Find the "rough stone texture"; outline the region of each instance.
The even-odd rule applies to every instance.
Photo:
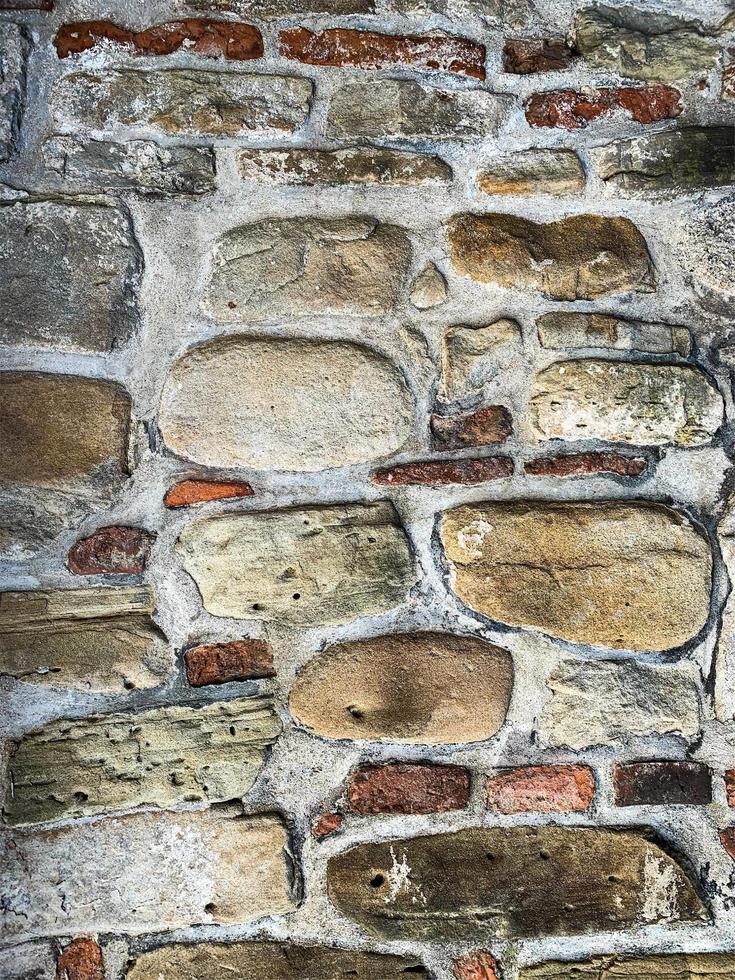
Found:
[[[17,203],[0,206],[0,261],[4,270],[0,285],[0,342],[96,352],[114,351],[125,344],[137,326],[138,317],[135,293],[141,277],[142,261],[128,217],[118,208],[42,201],[35,203]]]
[[[522,338],[520,326],[514,320],[502,319],[485,326],[454,326],[447,330],[442,337],[440,401],[450,402],[480,395],[487,390],[488,384],[513,367],[522,353]]]
[[[335,139],[346,138],[423,137],[429,139],[453,138],[463,140],[497,133],[506,107],[504,97],[484,91],[451,91],[425,86],[410,80],[381,79],[375,82],[349,81],[341,83],[332,97],[327,115],[327,135]]]
[[[154,536],[139,528],[114,526],[101,528],[88,537],[80,540],[72,547],[67,558],[67,564],[71,572],[78,575],[121,574],[142,574],[145,570]]]
[[[731,859],[732,858],[735,862],[735,825],[721,830],[720,829],[718,836],[723,847]]]
[[[233,975],[239,980],[333,980],[339,977],[357,978],[361,980],[387,980],[394,977],[428,977],[428,972],[415,956],[400,956],[322,947],[311,947],[271,942],[238,942],[225,945],[212,943],[165,946],[138,956],[127,975],[127,980],[179,980],[185,976],[205,980]]]
[[[317,819],[312,826],[312,834],[318,840],[322,840],[338,832],[340,829],[345,819],[344,814],[337,812],[333,812],[324,814]]]
[[[473,215],[463,214],[450,219],[448,230],[451,257],[458,273],[476,280],[508,288],[535,288],[551,298],[560,300],[593,299],[617,293],[654,291],[655,285],[654,269],[645,240],[637,228],[629,219],[584,214],[542,224],[508,214]]]
[[[106,476],[117,481],[127,473],[127,446],[130,421],[130,401],[127,392],[120,386],[108,381],[89,378],[24,372],[1,372],[0,377],[0,443],[5,447],[0,459],[0,479],[25,485],[45,487],[69,487],[87,479]]]
[[[452,484],[473,485],[496,479],[501,479],[511,476],[514,468],[512,459],[503,456],[476,458],[453,461],[430,460],[401,464],[375,471],[372,476],[372,481],[380,485],[395,486],[418,485],[439,487]]]
[[[699,707],[697,687],[689,675],[669,667],[660,667],[627,661],[584,662],[568,660],[555,669],[547,682],[551,695],[540,718],[539,729],[542,740],[554,745],[566,745],[576,750],[599,745],[616,745],[636,737],[674,733],[690,740],[700,732]]]
[[[159,195],[196,195],[213,191],[215,184],[215,163],[213,150],[205,147],[161,146],[150,140],[134,140],[123,145],[106,141],[92,140],[82,141],[70,136],[57,136],[46,141],[43,146],[43,158],[48,174],[62,185],[65,191],[91,191],[99,188],[109,191],[134,190],[141,193]]]
[[[437,156],[376,147],[349,147],[336,150],[319,150],[288,148],[242,150],[237,157],[241,176],[247,180],[256,180],[276,184],[292,184],[301,186],[356,184],[394,184],[406,186],[449,183],[453,177],[451,167]]]
[[[299,626],[344,622],[358,616],[385,612],[404,601],[415,578],[414,563],[406,536],[391,505],[383,502],[371,505],[349,505],[220,516],[185,526],[175,549],[200,590],[205,608],[213,615],[247,619],[277,620]]]
[[[711,441],[723,421],[722,397],[697,367],[587,359],[554,363],[538,374],[532,387],[529,405],[530,418],[539,438],[573,440],[597,439],[645,445],[675,444],[685,446],[703,445]]]
[[[453,977],[457,980],[499,980],[501,975],[496,959],[490,954],[482,950],[470,952],[453,963]]]
[[[676,117],[682,112],[681,93],[673,87],[661,85],[656,86],[586,89],[580,92],[568,89],[534,94],[525,103],[526,117],[531,126],[558,128],[572,130],[586,127],[590,122],[616,111],[623,111],[635,122],[649,124]]]
[[[541,457],[525,463],[524,470],[528,475],[542,477],[569,477],[602,474],[609,474],[626,477],[638,477],[644,474],[648,467],[648,460],[643,457],[626,456],[610,452],[583,452],[552,457]]]
[[[637,320],[628,320],[612,314],[561,311],[544,314],[536,320],[539,341],[542,347],[553,349],[601,348],[659,354],[675,353],[685,357],[691,352],[691,337],[688,328],[664,323],[649,323]]]
[[[253,469],[310,471],[364,462],[398,451],[407,440],[413,427],[414,405],[401,373],[384,357],[370,348],[347,342],[234,335],[210,341],[185,353],[174,365],[164,385],[158,422],[166,446],[180,457],[205,465],[223,467],[245,466]]]
[[[312,91],[312,81],[289,76],[170,69],[163,71],[109,71],[104,73],[80,72],[64,75],[56,84],[49,101],[54,123],[63,129],[82,128],[110,133],[119,125],[140,127],[144,130],[171,135],[230,137],[248,135],[280,135],[294,132],[302,126],[308,116]]]
[[[412,285],[410,295],[410,302],[416,309],[423,310],[433,308],[445,302],[448,295],[446,280],[436,266],[432,263],[428,263],[419,274]]]
[[[598,175],[613,191],[656,198],[701,190],[735,183],[735,128],[728,126],[697,127],[691,126],[618,141],[592,151],[591,157]]]
[[[621,955],[596,956],[584,961],[549,961],[522,968],[519,974],[519,980],[601,980],[603,976],[613,980],[639,980],[644,977],[654,980],[712,980],[716,978],[729,979],[735,971],[735,958],[732,953],[706,953],[695,953],[637,957]]]
[[[559,812],[585,812],[594,800],[596,789],[594,773],[587,765],[547,765],[522,767],[501,772],[490,777],[486,789],[488,806],[497,813],[508,814],[527,812],[554,813]]]
[[[137,688],[150,688],[158,685],[171,670],[171,658],[163,637],[151,618],[154,602],[153,594],[148,587],[119,587],[112,589],[83,589],[0,593],[0,674],[35,683],[85,691],[116,692]]]
[[[98,47],[108,47],[110,43],[123,46],[138,54],[150,56],[167,55],[182,49],[193,54],[242,61],[260,58],[264,51],[261,33],[254,25],[215,20],[190,18],[185,20],[160,23],[141,31],[132,31],[107,21],[87,21],[63,25],[56,34],[55,45],[59,58],[64,58]]]
[[[215,246],[213,257],[214,271],[205,295],[204,308],[207,313],[219,320],[259,320],[291,315],[321,315],[329,313],[363,316],[379,315],[392,309],[398,298],[411,259],[411,247],[406,233],[398,227],[380,223],[368,216],[332,220],[309,218],[266,222],[238,227],[226,234]]]
[[[585,183],[585,172],[579,157],[574,151],[566,149],[554,150],[526,150],[493,162],[490,169],[481,171],[478,176],[478,186],[482,192],[491,195],[568,194],[583,190]]]
[[[513,683],[513,663],[507,651],[473,637],[436,633],[410,633],[380,636],[351,643],[336,644],[307,664],[297,677],[291,692],[290,707],[295,719],[316,733],[329,738],[379,739],[418,744],[440,744],[481,741],[492,737],[499,731],[505,719]]]
[[[506,441],[513,431],[511,415],[507,408],[498,404],[467,413],[460,413],[448,416],[432,415],[430,422],[433,448],[439,450],[449,450],[498,444]]]
[[[600,829],[507,827],[491,829],[470,828],[456,832],[361,845],[328,860],[327,889],[333,903],[371,934],[388,938],[444,940],[473,939],[486,932],[490,921],[493,935],[502,938],[623,930],[642,920],[648,923],[697,921],[705,918],[705,908],[685,871],[654,842],[637,832]],[[523,883],[523,901],[518,900],[518,882]]]
[[[244,796],[253,784],[265,760],[267,750],[281,729],[271,698],[258,696],[199,707],[168,707],[133,713],[98,716],[78,721],[52,723],[24,737],[12,748],[8,764],[6,804],[3,812],[6,822],[12,825],[37,823],[145,806],[169,807],[181,802],[222,801]]]
[[[584,58],[589,66],[614,71],[624,77],[650,81],[672,82],[681,79],[692,81],[704,77],[717,61],[717,48],[711,39],[704,37],[701,23],[629,5],[615,8],[603,5],[592,5],[581,10],[575,18],[574,37],[576,51]]]
[[[616,806],[624,806],[706,805],[712,802],[711,774],[708,768],[700,763],[676,761],[656,761],[650,762],[616,763],[613,770],[613,781]]]
[[[563,70],[571,66],[575,54],[562,36],[554,38],[510,38],[506,40],[503,49],[503,71],[514,74],[524,75],[552,71]]]
[[[29,53],[30,43],[27,32],[19,25],[3,22],[0,25],[0,162],[7,160],[13,154],[21,121],[26,83],[26,61]]]
[[[56,975],[56,980],[105,980],[104,958],[100,946],[92,938],[80,937],[73,940],[62,950],[57,960]]]
[[[728,806],[735,807],[735,769],[730,769],[725,771],[724,776],[726,796]]]
[[[465,505],[445,513],[440,525],[441,538],[450,567],[450,586],[464,603],[481,614],[508,625],[536,629],[572,642],[635,650],[662,650],[679,646],[696,635],[708,619],[712,562],[708,543],[683,514],[662,505],[641,502],[581,503],[512,502]]]
[[[192,647],[185,651],[184,658],[188,683],[194,687],[258,678],[275,676],[272,647],[267,641],[254,639],[243,639],[225,643],[207,644]]]
[[[2,922],[6,938],[17,941],[31,936],[64,935],[84,930],[106,933],[128,932],[134,934],[180,928],[193,923],[242,924],[267,915],[289,912],[293,906],[288,883],[287,835],[282,819],[272,815],[243,817],[232,806],[195,812],[138,814],[51,830],[5,834],[0,840],[0,894],[2,898]]]
[[[164,500],[165,506],[172,509],[219,500],[235,499],[254,495],[254,491],[250,484],[242,481],[185,480],[176,484],[167,491]]]
[[[0,0],[0,10],[28,10],[51,11],[53,8],[53,0]]]
[[[735,199],[731,196],[711,202],[700,199],[682,221],[680,229],[674,239],[676,259],[702,305],[715,312],[730,315],[735,299],[735,292],[733,268],[733,249],[735,245]]]
[[[408,763],[395,763],[387,765],[364,765],[353,774],[348,787],[348,798],[352,813],[363,816],[381,814],[426,814],[443,812],[465,808],[469,802],[470,786],[470,772],[463,767]]]
[[[226,11],[269,20],[291,16],[303,17],[306,13],[342,15],[375,13],[375,0],[187,0],[187,7],[205,12],[218,11]]]

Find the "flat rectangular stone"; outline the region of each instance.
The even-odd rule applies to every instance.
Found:
[[[735,976],[735,954],[725,953],[682,953],[633,957],[616,954],[597,956],[581,961],[549,961],[522,968],[519,974],[519,980],[603,980],[660,980],[732,980]]]
[[[338,15],[363,14],[374,14],[376,9],[375,0],[185,0],[188,7],[202,12],[225,11],[268,20],[291,16],[304,16],[310,14],[329,14]]]
[[[686,357],[691,352],[691,336],[688,328],[664,323],[630,320],[611,314],[560,311],[541,315],[536,322],[539,341],[542,347],[553,349],[598,348],[636,351],[646,353],[676,353]]]
[[[337,150],[318,150],[290,148],[242,150],[237,158],[242,179],[278,184],[310,186],[321,184],[337,185],[350,184],[394,184],[403,185],[446,184],[452,180],[452,169],[437,156],[375,147],[348,147]]]
[[[25,71],[30,44],[27,33],[21,26],[7,22],[0,22],[0,162],[8,159],[13,151],[21,120],[26,81]]]
[[[50,830],[8,832],[0,836],[0,925],[6,940],[14,941],[47,936],[66,936],[78,933],[151,933],[198,924],[243,924],[264,916],[288,912],[294,907],[289,881],[288,837],[284,823],[278,815],[243,816],[239,804],[192,812],[143,813]]]

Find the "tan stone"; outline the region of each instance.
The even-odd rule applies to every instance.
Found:
[[[401,185],[448,184],[452,178],[452,169],[437,156],[376,147],[347,147],[332,151],[291,148],[243,150],[238,154],[238,163],[241,176],[247,180],[255,180],[278,184],[290,184],[310,186],[322,184],[394,184]]]
[[[3,896],[0,920],[6,939],[19,941],[25,938],[83,933],[141,934],[185,927],[194,924],[237,924],[290,911],[293,907],[289,884],[288,836],[283,822],[277,815],[242,816],[240,807],[232,805],[193,812],[150,812],[43,831],[5,833],[0,838],[0,892]]]
[[[662,505],[639,502],[559,503],[534,502],[484,503],[463,506],[444,514],[440,534],[450,565],[450,585],[464,603],[487,617],[512,626],[529,627],[572,642],[638,650],[663,650],[680,646],[699,632],[708,617],[712,568],[709,544],[684,514]]]
[[[164,385],[158,424],[167,447],[179,456],[208,466],[307,471],[364,462],[395,452],[406,442],[413,426],[414,404],[401,374],[390,361],[370,348],[344,341],[255,337],[238,335],[214,339],[189,351],[175,363]]]
[[[419,310],[430,309],[445,302],[448,294],[446,280],[436,266],[432,263],[428,263],[419,274],[412,285],[410,295],[410,303]]]
[[[731,953],[679,953],[671,955],[632,957],[616,954],[597,956],[581,961],[549,961],[521,968],[518,980],[640,980],[645,977],[649,980],[731,980],[735,975],[735,956]]]
[[[449,402],[486,392],[490,384],[504,372],[517,363],[522,354],[522,337],[519,325],[514,320],[502,319],[485,326],[455,326],[448,329],[442,339],[442,375],[439,396],[441,400]]]
[[[158,685],[173,668],[173,659],[165,639],[151,617],[155,600],[148,586],[107,588],[0,593],[0,675],[11,676],[27,682],[94,692],[117,692],[137,688],[146,689]]]
[[[539,317],[536,322],[540,346],[553,349],[600,348],[619,350],[629,350],[647,353],[676,353],[686,357],[691,352],[691,337],[688,328],[664,323],[653,323],[626,319],[610,314],[559,311],[545,314]]]
[[[735,593],[731,591],[723,608],[721,628],[717,637],[715,685],[715,709],[717,718],[723,722],[735,718]],[[735,513],[733,509],[734,499],[730,496],[718,528],[718,539],[730,584],[735,583]]]
[[[724,410],[722,398],[701,370],[695,367],[665,364],[650,364],[591,359],[557,362],[536,375],[529,403],[530,420],[540,439],[586,440],[596,439],[631,443],[637,445],[664,445],[670,443],[685,446],[703,445],[710,442],[722,423]]]
[[[411,633],[380,636],[371,639],[334,645],[312,660],[298,675],[291,691],[290,707],[295,719],[316,733],[330,738],[381,739],[414,744],[440,744],[481,741],[496,735],[505,721],[513,683],[513,663],[509,652],[473,637],[438,633]]]
[[[398,299],[411,257],[411,247],[406,233],[401,228],[379,223],[369,216],[328,220],[312,218],[274,220],[233,228],[214,247],[212,276],[204,297],[204,308],[209,315],[224,321],[263,319],[288,315],[298,316],[334,313],[363,316],[376,315],[391,311]]]
[[[225,515],[197,522],[184,528],[175,549],[200,590],[206,610],[216,616],[280,621],[299,626],[345,622],[355,617],[385,612],[404,602],[416,575],[408,542],[393,506],[383,502],[371,505],[349,505]]]
[[[482,192],[490,195],[565,194],[578,192],[585,187],[585,171],[579,158],[573,150],[528,150],[493,161],[489,169],[482,171],[478,176],[478,186]]]

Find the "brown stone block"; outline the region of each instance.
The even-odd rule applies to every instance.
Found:
[[[386,765],[363,765],[352,775],[348,789],[348,796],[351,810],[358,815],[389,814],[424,814],[444,812],[463,808],[467,806],[470,790],[470,773],[464,767],[414,763],[393,763]]]
[[[432,415],[430,422],[432,438],[432,447],[436,450],[451,450],[504,443],[512,433],[513,429],[512,417],[508,409],[501,405],[493,405],[473,411],[448,415]]]
[[[538,477],[566,477],[602,474],[610,474],[627,477],[638,477],[645,473],[649,462],[643,457],[629,457],[617,453],[602,451],[604,452],[583,452],[535,459],[524,463],[524,470],[527,475]]]
[[[711,774],[707,766],[694,762],[672,761],[646,761],[627,763],[616,763],[613,768],[613,779],[616,806],[708,805],[712,800]]]
[[[242,481],[228,481],[198,480],[192,479],[182,481],[176,484],[167,491],[164,501],[166,507],[173,508],[184,507],[216,500],[221,500],[252,496],[255,492],[249,483]]]
[[[71,548],[67,558],[67,564],[71,572],[78,575],[123,574],[141,574],[145,569],[155,535],[139,528],[116,526],[99,528],[90,536],[80,540]]]
[[[183,49],[188,53],[239,61],[257,59],[263,55],[263,44],[260,31],[252,25],[226,21],[191,18],[156,25],[141,31],[132,31],[106,21],[87,21],[63,25],[56,34],[55,45],[59,58],[65,58],[110,42],[130,48],[136,55],[166,55]]]
[[[79,937],[74,939],[62,950],[57,959],[56,980],[105,980],[105,971],[102,951],[96,941],[87,937]]]
[[[375,471],[372,476],[372,482],[381,485],[397,486],[410,485],[438,486],[451,485],[473,485],[497,479],[507,478],[513,474],[513,460],[508,457],[487,457],[480,459],[440,460],[430,460],[401,464]]]
[[[272,647],[267,641],[255,639],[244,639],[225,643],[209,644],[193,647],[185,651],[184,658],[188,683],[194,687],[275,676]]]
[[[595,778],[592,769],[585,765],[543,765],[516,768],[499,773],[489,778],[487,785],[487,801],[490,808],[499,813],[507,814],[523,812],[582,812],[587,810],[593,801],[596,790]]]
[[[588,123],[617,110],[624,110],[635,122],[648,124],[676,117],[682,112],[681,93],[673,87],[661,85],[642,87],[601,88],[583,92],[563,90],[533,94],[525,103],[527,121],[533,126],[572,129],[584,128]]]
[[[563,37],[553,38],[507,39],[503,49],[503,70],[508,73],[524,75],[528,74],[562,70],[569,68],[575,55]]]

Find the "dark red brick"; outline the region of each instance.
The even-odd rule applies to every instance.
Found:
[[[194,687],[275,676],[272,648],[268,642],[257,639],[245,639],[223,643],[199,645],[184,652],[187,679],[190,685]]]
[[[730,857],[735,861],[735,826],[732,826],[719,831],[720,840],[724,848]]]
[[[77,937],[62,950],[57,959],[56,980],[105,980],[105,975],[103,955],[99,946],[93,939],[86,937]]]
[[[512,418],[508,409],[503,406],[490,406],[474,411],[446,416],[432,415],[431,420],[432,445],[435,450],[449,450],[504,443],[513,431]]]
[[[465,38],[436,36],[394,35],[344,28],[332,28],[315,33],[303,28],[281,30],[279,37],[279,52],[284,56],[311,65],[334,67],[355,67],[365,69],[376,69],[403,66],[424,70],[458,73],[483,80],[485,76],[485,49],[483,45]]]
[[[629,477],[638,477],[645,473],[648,463],[644,457],[632,457],[612,452],[583,452],[536,459],[525,463],[524,470],[529,476],[560,477],[605,473]]]
[[[332,812],[321,815],[315,822],[312,827],[312,834],[316,839],[321,840],[337,832],[344,821],[344,815],[337,812]]]
[[[55,43],[58,56],[63,58],[94,48],[102,42],[113,42],[130,48],[137,55],[166,55],[183,49],[193,54],[239,61],[257,59],[263,55],[263,44],[260,32],[256,27],[248,24],[205,19],[190,18],[156,25],[141,31],[132,31],[106,21],[87,21],[63,25],[56,34]]]
[[[378,470],[372,476],[372,482],[381,485],[397,486],[404,485],[418,485],[439,486],[455,484],[462,485],[473,485],[511,476],[513,472],[513,461],[507,457],[486,457],[481,459],[465,459],[454,461],[421,461],[396,465],[392,467]]]
[[[241,481],[234,482],[191,479],[179,482],[167,491],[165,498],[165,505],[169,508],[178,508],[211,501],[251,496],[255,493],[249,483]]]
[[[478,950],[469,953],[455,961],[453,965],[453,974],[456,980],[499,980],[500,974],[497,962],[490,953]]]
[[[79,575],[124,574],[141,574],[145,569],[155,535],[139,528],[119,526],[111,526],[99,529],[88,537],[80,540],[70,549],[67,559],[68,568],[73,573]]]
[[[573,51],[567,44],[564,38],[528,39],[508,39],[505,43],[503,51],[503,70],[508,73],[524,75],[543,72],[563,70],[569,67],[574,57]]]
[[[571,90],[560,90],[533,94],[525,103],[526,118],[530,125],[537,127],[547,127],[564,128],[569,130],[583,128],[590,122],[619,109],[625,110],[635,121],[646,124],[678,116],[682,111],[680,91],[664,84],[637,87],[599,88],[584,93]]]
[[[676,761],[653,761],[615,764],[613,772],[615,803],[619,806],[654,805],[706,805],[712,801],[711,776],[709,769],[700,763]]]
[[[413,763],[395,763],[384,765],[364,765],[353,774],[348,789],[349,806],[356,815],[385,814],[425,814],[449,811],[466,807],[469,799],[470,785],[470,774],[464,767]]]
[[[546,765],[521,767],[501,772],[489,778],[487,784],[487,801],[490,808],[499,813],[508,814],[527,812],[582,812],[587,810],[594,799],[596,788],[594,773],[587,765]]]

